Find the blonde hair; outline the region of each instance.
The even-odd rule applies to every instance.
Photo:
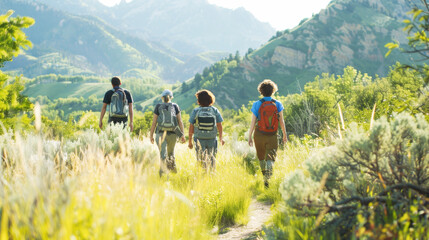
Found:
[[[172,97],[169,95],[164,96],[162,97],[162,101],[165,103],[169,103],[171,101]]]

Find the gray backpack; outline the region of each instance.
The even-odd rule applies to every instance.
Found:
[[[216,114],[214,108],[212,107],[201,107],[197,112],[195,120],[196,124],[194,129],[196,139],[215,139],[217,136],[216,118]]]
[[[110,108],[110,112],[109,110],[110,117],[115,117],[124,118],[128,117],[128,109],[129,111],[128,101],[125,92],[122,88],[117,88],[119,89],[112,89],[113,93],[111,97]]]
[[[178,124],[177,118],[176,114],[175,109],[172,103],[163,103],[158,107],[159,115],[157,120],[158,130],[161,131],[174,131],[176,128]]]

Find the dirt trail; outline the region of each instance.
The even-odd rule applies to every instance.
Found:
[[[249,223],[245,226],[234,226],[230,228],[228,232],[219,235],[218,238],[220,240],[227,240],[234,239],[232,240],[251,239],[258,239],[256,233],[262,230],[262,226],[270,219],[271,215],[271,209],[270,211],[271,204],[262,203],[255,200],[253,200],[249,208]]]

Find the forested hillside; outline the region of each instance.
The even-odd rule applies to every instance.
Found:
[[[66,75],[96,75],[103,76],[120,75],[130,70],[135,69],[143,70],[143,76],[159,76],[162,72],[163,66],[173,66],[180,63],[180,60],[142,40],[128,36],[118,31],[96,18],[76,16],[65,13],[36,2],[4,0],[0,2],[0,9],[13,9],[16,15],[33,17],[36,21],[35,25],[26,31],[33,44],[33,48],[27,51],[25,55],[17,59],[13,63],[6,65],[6,70],[16,70],[28,77],[33,77],[45,74],[54,73]]]
[[[32,16],[36,21],[35,25],[26,31],[34,46],[12,62],[6,64],[5,69],[30,78],[48,74],[99,76],[109,77],[113,75],[118,75],[126,77],[146,78],[157,79],[161,82],[176,82],[188,79],[201,69],[225,56],[225,52],[207,52],[194,55],[186,55],[165,47],[157,41],[147,41],[134,35],[126,34],[119,28],[115,28],[96,17],[87,15],[75,15],[62,11],[57,10],[47,5],[35,1],[17,0],[5,0],[0,2],[0,9],[13,9],[18,16]]]
[[[207,88],[220,96],[218,102],[220,106],[236,108],[257,97],[256,85],[262,80],[268,78],[279,84],[279,93],[283,95],[300,91],[306,82],[313,81],[315,76],[321,73],[340,74],[346,66],[351,66],[372,76],[386,76],[390,67],[397,62],[412,63],[414,59],[409,55],[395,52],[386,59],[385,55],[388,50],[385,45],[390,42],[407,43],[406,32],[402,31],[405,25],[401,22],[407,17],[405,13],[412,9],[408,1],[402,0],[383,0],[379,1],[363,0],[334,0],[318,14],[309,19],[304,19],[298,27],[280,32],[262,47],[255,50],[249,49],[242,60],[231,57],[214,64],[195,76],[194,80],[183,85],[180,91],[187,97],[198,88]]]

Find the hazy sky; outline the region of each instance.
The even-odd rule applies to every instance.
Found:
[[[243,7],[253,14],[258,19],[263,22],[268,22],[277,30],[282,30],[295,27],[304,18],[311,17],[313,13],[317,13],[328,5],[331,0],[207,0],[211,3],[220,6],[233,9],[240,7]],[[107,5],[113,5],[121,1],[119,0],[101,0],[99,1]]]

